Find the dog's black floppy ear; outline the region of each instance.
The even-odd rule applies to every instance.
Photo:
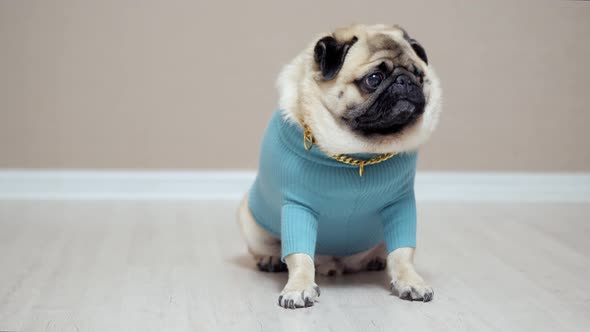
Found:
[[[353,37],[350,41],[343,43],[339,43],[336,39],[331,36],[327,36],[318,41],[314,49],[314,58],[320,69],[324,80],[331,80],[335,77],[342,67],[346,56],[351,46],[358,40],[357,37]]]
[[[422,45],[416,40],[409,36],[409,35],[405,29],[402,29],[404,39],[407,40],[410,45],[419,58],[425,62],[427,65],[428,63],[428,59],[425,51]]]
[[[423,47],[419,42],[412,38],[409,38],[408,42],[409,42],[412,48],[421,60],[423,60],[427,65],[428,63],[428,59],[425,51]]]

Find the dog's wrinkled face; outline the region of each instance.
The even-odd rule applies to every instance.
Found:
[[[379,29],[364,39],[366,44],[361,46],[357,36],[347,36],[351,31],[338,31],[332,36],[322,38],[314,47],[314,58],[320,72],[320,85],[327,92],[326,96],[331,96],[330,90],[337,88],[339,101],[326,99],[327,103],[336,106],[329,108],[331,112],[354,131],[366,136],[374,134],[388,135],[397,133],[413,123],[424,113],[425,99],[423,90],[424,66],[428,64],[425,50],[401,30],[393,28],[389,30]]]
[[[308,122],[320,145],[335,153],[378,152],[396,152],[413,149],[423,142],[433,130],[438,118],[440,95],[438,80],[429,65],[426,53],[423,47],[398,26],[377,25],[373,26],[357,25],[339,29],[330,35],[321,37],[314,43],[310,53],[304,53],[285,69],[279,80],[282,107],[292,107],[287,116]],[[285,88],[295,89],[295,96]],[[295,98],[297,103],[287,103]]]

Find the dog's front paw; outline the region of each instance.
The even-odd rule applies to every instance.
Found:
[[[318,285],[312,282],[310,285],[303,287],[290,287],[287,285],[280,294],[278,301],[279,305],[285,308],[293,309],[313,306],[316,298],[320,296],[320,289]]]
[[[432,300],[434,293],[432,288],[426,284],[422,278],[418,276],[413,277],[407,277],[396,280],[391,281],[391,286],[392,290],[396,292],[401,299],[413,301],[419,301],[428,302]]]

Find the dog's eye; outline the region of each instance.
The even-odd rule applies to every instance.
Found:
[[[384,78],[383,74],[379,72],[375,72],[377,73],[373,73],[366,76],[365,77],[362,82],[363,88],[364,88],[369,91],[373,91],[377,89],[377,88],[382,82]]]

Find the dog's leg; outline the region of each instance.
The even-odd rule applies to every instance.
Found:
[[[287,265],[289,273],[289,278],[287,283],[279,296],[279,305],[283,307],[292,309],[312,306],[315,300],[320,294],[319,288],[315,282],[315,270],[313,258],[314,257],[317,237],[318,222],[316,214],[307,207],[292,203],[287,203],[282,207],[281,214],[281,236],[282,254]]]
[[[278,301],[280,306],[292,309],[313,306],[315,300],[320,294],[320,290],[315,281],[315,272],[314,263],[311,257],[306,254],[295,253],[284,257],[288,267],[289,275],[288,281],[281,293]]]
[[[392,280],[391,283],[392,290],[396,290],[400,298],[410,300],[418,300],[426,302],[430,301],[433,297],[433,293],[432,288],[425,283],[423,279],[415,270],[413,260],[416,243],[416,205],[414,193],[412,190],[393,204],[384,209],[381,213],[383,220],[385,242],[389,253],[387,257],[387,269]]]
[[[281,246],[280,239],[273,236],[263,229],[257,224],[248,207],[248,196],[245,195],[240,205],[238,212],[238,220],[241,229],[246,241],[249,251],[256,260],[258,269],[265,272],[283,272],[287,270],[287,265],[280,260],[281,252]]]
[[[416,271],[414,267],[413,260],[415,249],[408,247],[399,248],[391,252],[387,257],[388,272],[392,280],[391,283],[392,290],[396,291],[401,299],[422,301],[427,302],[433,299],[433,291],[431,287],[427,285],[423,279]]]

